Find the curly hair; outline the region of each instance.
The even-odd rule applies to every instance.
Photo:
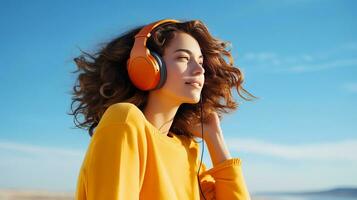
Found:
[[[82,54],[74,59],[77,69],[71,73],[80,72],[73,87],[71,109],[70,115],[74,115],[74,123],[76,127],[88,129],[89,135],[92,137],[94,128],[96,127],[105,111],[110,105],[121,102],[127,102],[135,104],[142,112],[147,103],[149,91],[143,91],[135,87],[130,81],[127,70],[126,63],[134,43],[134,36],[145,26],[143,25],[123,33],[106,44],[93,54],[80,50]],[[222,113],[227,113],[236,110],[239,104],[235,102],[232,96],[231,88],[236,87],[239,96],[248,101],[252,101],[252,98],[246,98],[242,93],[246,94],[251,97],[256,98],[242,87],[244,79],[243,73],[239,68],[234,66],[232,57],[230,50],[226,50],[230,42],[220,40],[214,37],[209,33],[208,29],[201,20],[192,20],[179,23],[166,23],[157,27],[151,32],[151,36],[147,41],[147,48],[163,56],[164,49],[173,38],[176,32],[183,32],[188,34],[195,38],[198,42],[205,59],[203,65],[205,72],[205,81],[201,93],[203,108],[203,117],[202,121],[206,122],[207,117],[211,112],[216,111],[220,119],[222,118]],[[184,103],[180,106],[174,118],[170,131],[178,135],[182,135],[192,138],[194,137],[186,128],[192,123],[197,123],[201,120],[200,105]],[[77,117],[84,115],[84,121],[80,122]],[[228,57],[230,61],[228,64],[225,60],[224,56]]]

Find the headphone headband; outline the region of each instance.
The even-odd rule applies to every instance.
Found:
[[[151,35],[151,31],[158,26],[164,23],[170,22],[175,23],[179,23],[180,21],[172,19],[162,19],[164,20],[160,20],[152,23],[142,28],[139,33],[135,35],[135,38],[142,37],[144,37],[149,38]]]
[[[147,25],[140,30],[135,36],[135,39],[133,47],[134,50],[131,51],[130,56],[131,57],[143,56],[147,57],[149,53],[149,52],[146,46],[147,40],[151,35],[152,30],[158,26],[162,24],[170,22],[175,23],[180,23],[180,21],[172,19],[162,19],[164,20],[160,20]]]

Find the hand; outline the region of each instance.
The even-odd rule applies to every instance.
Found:
[[[221,131],[220,120],[218,115],[217,112],[214,112],[210,114],[209,113],[208,120],[206,123],[203,123],[203,130],[204,138],[205,140],[212,136],[214,136],[214,134],[219,134],[223,131]],[[197,137],[201,138],[202,136],[201,132],[202,132],[201,124],[201,120],[198,124],[195,124],[189,127],[188,130],[196,137]]]

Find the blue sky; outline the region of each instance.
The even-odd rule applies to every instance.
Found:
[[[253,192],[321,189],[342,186],[357,186],[357,153],[357,105],[357,42],[356,13],[357,5],[355,1],[332,0],[230,1],[219,3],[212,1],[152,1],[148,4],[131,1],[43,1],[2,1],[0,8],[1,35],[0,40],[1,66],[0,133],[0,188],[23,188],[74,191],[79,169],[90,138],[86,131],[73,128],[72,116],[66,114],[70,108],[71,98],[70,93],[76,77],[70,72],[76,69],[72,59],[80,54],[78,47],[88,51],[95,51],[101,43],[107,42],[127,29],[163,18],[187,19],[200,19],[206,24],[213,35],[232,44],[232,53],[236,63],[242,70],[245,76],[244,88],[261,99],[251,102],[245,102],[235,93],[236,100],[242,103],[238,110],[224,117],[222,123],[223,132],[232,155],[243,160],[243,170],[249,190]],[[211,167],[208,151],[206,147],[204,161]]]

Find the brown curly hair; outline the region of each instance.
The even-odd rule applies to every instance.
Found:
[[[73,87],[71,109],[70,115],[74,115],[74,122],[77,128],[89,128],[89,136],[93,136],[93,130],[98,124],[105,110],[111,105],[120,102],[129,102],[134,104],[143,112],[147,102],[149,91],[143,91],[135,87],[131,82],[129,78],[126,66],[126,62],[130,55],[130,52],[134,43],[134,36],[145,26],[143,25],[123,33],[106,44],[98,51],[92,54],[79,50],[83,53],[74,59],[77,69],[71,73],[80,72]],[[173,38],[175,32],[183,32],[191,35],[198,41],[203,55],[205,59],[203,65],[205,72],[205,82],[201,92],[203,108],[203,122],[212,111],[216,111],[221,119],[221,113],[226,113],[231,112],[237,109],[238,105],[232,97],[231,88],[235,86],[240,97],[248,101],[253,100],[242,96],[242,92],[249,95],[250,97],[257,98],[245,90],[242,86],[244,79],[243,74],[239,68],[233,66],[233,59],[229,50],[226,49],[230,42],[220,40],[214,37],[209,33],[208,29],[201,20],[192,20],[179,23],[166,23],[157,27],[151,32],[151,36],[147,41],[147,48],[163,56],[164,49]],[[192,123],[198,123],[201,119],[199,104],[191,104],[183,103],[179,108],[174,118],[170,131],[178,135],[182,135],[193,138],[193,135],[185,128]],[[78,119],[79,115],[84,115],[84,121],[80,122]],[[228,57],[230,61],[228,65],[223,56]]]

